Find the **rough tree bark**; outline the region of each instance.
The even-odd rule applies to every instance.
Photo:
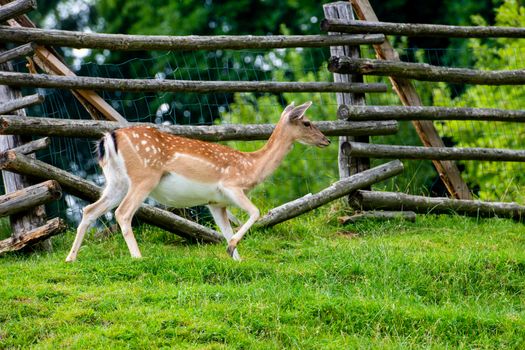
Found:
[[[401,106],[357,106],[341,105],[338,110],[338,115],[340,119],[347,119],[355,121],[394,120],[463,120],[486,121],[519,122],[525,122],[525,110],[511,110],[484,108],[468,108],[446,107]]]
[[[342,56],[334,56],[329,58],[328,68],[331,72],[348,74],[353,73],[368,75],[393,76],[394,77],[424,81],[431,81],[464,84],[491,85],[521,85],[525,84],[525,70],[505,70],[499,71],[479,70],[460,68],[453,68],[437,66],[424,63],[415,63],[368,59],[357,59],[352,57]]]
[[[511,218],[518,220],[522,220],[525,216],[525,206],[514,203],[492,202],[487,202],[475,200],[460,200],[441,197],[432,197],[409,195],[403,193],[393,192],[365,191],[358,190],[353,197],[353,207],[362,210],[374,210],[379,209],[400,211],[398,210],[406,210],[424,214],[433,213],[437,213],[452,214],[456,213],[478,217],[485,217],[495,216]]]
[[[321,21],[321,28],[325,31],[335,31],[343,33],[356,34],[366,34],[379,33],[387,35],[398,35],[414,37],[480,38],[499,37],[516,38],[525,38],[525,28],[513,27],[479,26],[456,26],[450,25],[428,24],[397,23],[387,22],[353,21],[330,19],[325,19]]]
[[[120,91],[137,92],[190,92],[201,93],[224,92],[271,92],[275,93],[286,92],[377,92],[387,92],[386,84],[378,83],[340,83],[318,82],[282,82],[260,81],[256,82],[244,81],[200,81],[178,80],[138,79],[125,79],[77,76],[62,76],[43,74],[34,74],[7,72],[0,72],[0,84],[7,84],[11,86],[26,87],[55,88],[67,89]]]
[[[360,156],[373,158],[392,159],[447,160],[467,160],[490,161],[525,162],[525,150],[498,149],[486,148],[464,148],[442,147],[429,147],[409,146],[389,145],[373,144],[350,142],[350,153],[356,156]]]
[[[289,48],[298,47],[326,47],[339,45],[379,44],[383,42],[385,37],[381,34],[366,35],[345,35],[334,37],[323,35],[289,35],[255,36],[248,35],[234,36],[187,36],[135,35],[92,33],[47,29],[29,28],[25,27],[19,28],[0,26],[0,40],[7,42],[15,42],[20,43],[35,42],[41,45],[70,47],[75,48],[86,48],[130,51],[137,50],[141,51],[148,50],[185,50],[254,49]]]
[[[0,116],[0,134],[32,135],[74,137],[98,138],[104,134],[122,127],[119,123],[108,121],[76,120],[30,117],[23,118],[14,116]],[[243,140],[261,140],[268,139],[276,126],[272,124],[227,124],[208,126],[174,125],[169,126],[146,123],[130,123],[127,125],[147,125],[155,127],[164,132],[182,136],[195,138],[210,141]],[[326,136],[353,135],[376,135],[393,134],[398,131],[397,121],[380,121],[347,123],[343,121],[324,121],[314,123]]]

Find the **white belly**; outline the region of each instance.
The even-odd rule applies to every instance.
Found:
[[[220,189],[219,183],[207,183],[197,182],[175,173],[171,172],[163,177],[155,189],[150,194],[151,197],[160,203],[170,207],[179,208],[211,204],[221,204],[228,205],[229,201]]]

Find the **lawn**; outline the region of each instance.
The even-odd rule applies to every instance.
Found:
[[[144,259],[131,260],[120,234],[101,237],[89,234],[76,263],[66,264],[64,260],[74,236],[72,231],[54,239],[55,252],[26,255],[12,254],[0,258],[0,348],[134,348],[248,349],[437,348],[525,348],[525,230],[522,224],[502,219],[475,219],[458,216],[420,216],[415,223],[397,221],[383,222],[366,222],[344,226],[337,224],[334,214],[324,209],[270,229],[250,232],[240,246],[243,263],[232,262],[225,253],[225,246],[185,244],[172,235],[147,227],[136,231]]]

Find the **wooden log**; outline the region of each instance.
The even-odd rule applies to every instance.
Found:
[[[23,118],[14,116],[0,116],[0,134],[32,135],[74,137],[99,138],[106,132],[110,132],[122,127],[119,123],[107,121],[77,120],[30,117]],[[176,125],[159,125],[148,123],[131,123],[128,125],[148,125],[157,128],[161,131],[181,136],[190,137],[210,141],[243,140],[263,140],[269,138],[275,126],[271,124],[255,124],[251,125],[229,124],[206,126]],[[343,121],[322,121],[314,123],[326,136],[349,135],[374,135],[393,134],[397,132],[398,128],[397,122],[393,121],[347,123]]]
[[[353,197],[353,206],[361,210],[376,210],[381,209],[388,210],[403,211],[407,210],[426,214],[430,213],[435,214],[460,214],[478,217],[489,217],[494,216],[510,218],[520,220],[525,217],[525,206],[516,203],[490,202],[475,200],[460,200],[443,197],[432,197],[418,196],[395,192],[365,191],[358,190]]]
[[[47,239],[64,231],[67,226],[63,220],[59,218],[55,218],[48,221],[42,226],[32,230],[26,232],[18,238],[11,237],[7,239],[0,241],[0,254],[13,251],[19,250],[27,246],[32,245],[41,241]]]
[[[32,54],[36,46],[36,44],[32,43],[29,43],[16,47],[13,49],[0,53],[0,64],[18,58],[22,56],[26,56]]]
[[[37,8],[36,0],[15,0],[7,4],[0,6],[0,22],[3,22],[9,19],[19,16]]]
[[[331,19],[327,18],[322,20],[320,25],[322,30],[327,31],[335,31],[343,33],[356,34],[371,34],[398,35],[412,37],[435,37],[458,38],[487,38],[494,37],[517,38],[525,38],[525,28],[517,27],[477,26],[462,26],[431,24],[400,23],[384,22],[376,22],[336,19]]]
[[[334,37],[323,35],[281,35],[259,36],[246,35],[236,36],[193,36],[136,35],[91,33],[48,29],[28,28],[24,27],[16,28],[0,26],[0,40],[6,42],[14,42],[18,43],[35,42],[41,45],[114,50],[133,51],[160,50],[217,50],[232,49],[236,50],[249,49],[261,49],[307,47],[326,47],[340,45],[377,44],[383,42],[384,38],[383,34],[365,35],[345,35]]]
[[[80,177],[73,175],[68,172],[35,159],[30,158],[12,151],[8,151],[0,155],[0,169],[33,176],[35,178],[55,180],[60,184],[64,191],[88,201],[96,201],[100,196],[102,192],[102,188]],[[139,209],[136,215],[140,219],[150,224],[154,225],[185,238],[206,242],[219,242],[224,238],[215,231],[191,221],[187,220],[167,211],[143,204]]]
[[[327,188],[315,194],[310,194],[282,205],[271,210],[256,223],[257,227],[269,227],[298,216],[304,213],[315,209],[329,202],[347,195],[357,190],[368,186],[396,175],[403,171],[403,165],[400,161],[396,160],[362,172],[347,177],[336,182]]]
[[[338,110],[338,118],[356,121],[391,120],[463,120],[486,121],[517,122],[525,122],[525,110],[511,110],[484,108],[462,108],[440,107],[406,106],[357,106],[341,105]]]
[[[436,66],[423,63],[413,63],[381,60],[365,59],[359,59],[343,56],[337,57],[330,57],[328,67],[331,72],[342,73],[356,73],[369,75],[392,76],[423,81],[433,81],[463,84],[496,85],[521,85],[525,84],[525,70],[488,71],[460,68],[452,68]]]
[[[465,148],[443,147],[430,147],[410,146],[388,145],[374,144],[351,142],[349,152],[354,155],[373,158],[390,159],[448,160],[468,160],[491,161],[525,162],[525,150],[496,149],[490,148]]]
[[[348,141],[369,142],[369,135],[362,136],[339,136],[338,158],[339,178],[341,179],[364,170],[369,169],[370,165],[369,159],[353,158],[346,151]],[[324,4],[323,9],[324,13],[327,18],[339,18],[354,19],[351,3],[339,1],[340,2]],[[338,92],[336,95],[338,105],[365,105],[365,98],[364,94],[356,93],[350,93]],[[334,46],[330,47],[330,54],[333,56],[343,56],[360,57],[360,51],[358,46],[352,46],[347,45],[343,46]],[[333,74],[334,82],[340,82],[349,83],[354,82],[359,83],[363,83],[363,77],[359,75],[336,74]],[[341,34],[332,32],[329,35],[337,36]]]
[[[340,83],[318,82],[281,82],[261,81],[257,82],[243,81],[200,81],[145,79],[126,79],[72,76],[59,76],[43,74],[34,74],[7,72],[0,72],[0,84],[22,87],[57,88],[62,89],[80,89],[137,92],[187,92],[202,93],[225,92],[269,92],[273,93],[288,92],[379,92],[387,91],[386,85],[381,83]]]
[[[0,196],[0,218],[27,210],[36,206],[41,205],[60,198],[62,194],[60,186],[56,181],[50,180],[42,183]]]
[[[22,154],[26,155],[48,147],[49,146],[51,141],[49,137],[46,137],[39,139],[23,144],[20,146],[10,149],[12,151]]]
[[[33,94],[35,95],[30,95],[20,98],[0,103],[0,114],[6,114],[14,111],[20,109],[32,106],[38,104],[42,103],[44,100],[44,96],[39,94]]]
[[[338,222],[343,225],[350,223],[354,223],[362,221],[373,220],[405,220],[411,222],[416,222],[416,213],[412,211],[387,211],[371,210],[373,211],[360,212],[355,214],[351,216],[344,216],[338,218]]]
[[[471,194],[468,187],[462,178],[458,168],[454,162],[450,161],[432,161],[443,183],[452,197],[463,199],[471,199]],[[422,106],[422,102],[411,81],[409,80],[396,77],[389,77],[394,90],[398,95],[404,106]],[[412,123],[423,145],[430,147],[443,147],[444,144],[435,127],[431,121],[417,120]],[[350,0],[355,11],[359,19],[367,21],[379,21],[368,0]],[[399,61],[399,57],[396,51],[387,39],[382,44],[374,45],[377,57],[380,59],[394,60]]]

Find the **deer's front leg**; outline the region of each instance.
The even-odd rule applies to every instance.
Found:
[[[227,208],[213,205],[209,205],[208,207],[218,227],[228,243],[229,243],[232,238],[234,234],[228,216]],[[236,248],[231,255],[234,260],[238,261],[242,260]]]
[[[249,214],[249,218],[243,226],[236,232],[228,243],[227,252],[233,257],[236,250],[237,245],[244,235],[259,218],[260,216],[260,212],[258,208],[251,202],[242,189],[228,189],[226,192],[231,201],[240,208],[244,210]]]

